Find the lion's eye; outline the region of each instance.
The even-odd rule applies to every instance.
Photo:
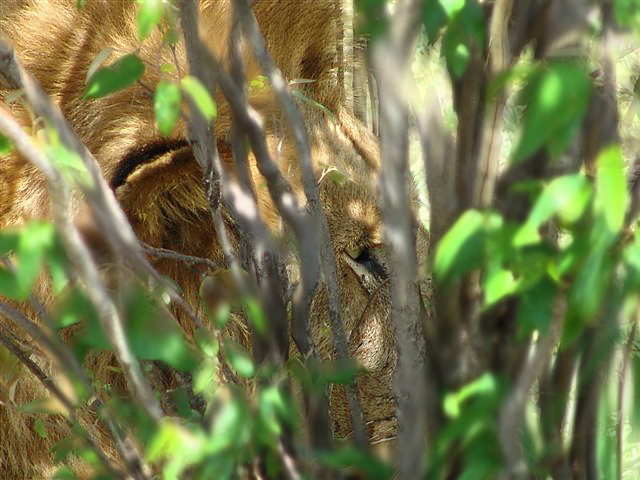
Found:
[[[382,247],[371,247],[353,252],[344,253],[343,257],[346,263],[357,277],[364,288],[372,295],[388,278],[388,274],[384,266],[384,257]]]
[[[375,276],[380,279],[385,279],[388,275],[377,254],[376,249],[363,249],[359,254],[354,260],[355,262],[359,264]]]

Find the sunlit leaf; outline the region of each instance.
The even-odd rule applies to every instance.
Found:
[[[139,40],[142,41],[146,39],[154,28],[162,21],[164,10],[164,1],[160,0],[137,0],[138,5],[139,5],[136,18],[137,31]]]
[[[451,418],[457,418],[460,414],[462,404],[470,398],[479,395],[494,394],[497,390],[498,386],[495,378],[491,373],[486,373],[468,384],[462,387],[458,392],[450,393],[445,396],[443,408],[445,413]]]
[[[217,387],[218,371],[219,366],[217,359],[218,358],[206,357],[193,374],[193,392],[197,394],[207,394],[209,395],[213,393]]]
[[[210,330],[203,328],[199,328],[194,331],[194,339],[199,348],[209,357],[215,357],[219,350],[219,346],[218,341],[214,334]]]
[[[484,306],[485,308],[489,307],[505,297],[513,293],[517,290],[518,283],[514,277],[513,273],[509,270],[497,269],[492,269],[488,271],[483,280],[484,292]]]
[[[627,193],[626,180],[623,169],[624,162],[618,146],[613,146],[602,151],[597,160],[596,184],[594,208],[596,216],[601,218],[602,222],[597,225],[605,228],[610,237],[615,237],[622,228],[627,207],[628,197]]]
[[[169,82],[162,81],[157,84],[154,100],[154,110],[157,126],[161,133],[166,136],[170,134],[174,127],[180,114],[181,92],[180,88],[176,85]]]
[[[572,223],[580,219],[591,197],[591,187],[588,180],[582,175],[576,174],[554,178],[539,196],[526,221],[518,231],[513,240],[513,244],[518,247],[538,243],[541,239],[538,229],[556,213],[565,223]]]
[[[249,319],[256,330],[260,335],[265,335],[267,331],[267,321],[263,310],[261,305],[256,299],[252,298],[246,298],[244,302],[248,313]]]
[[[228,339],[224,343],[224,350],[225,356],[234,370],[242,377],[249,378],[255,374],[256,370],[250,355],[245,348],[234,342]]]
[[[486,32],[486,21],[482,8],[475,2],[460,0],[441,0],[441,4],[450,21],[442,41],[442,50],[453,78],[458,79],[462,77],[466,71],[473,52],[480,52],[484,47]]]
[[[188,76],[181,79],[181,85],[183,89],[190,97],[197,107],[207,122],[211,120],[217,115],[216,105],[211,95],[201,82],[196,77]]]
[[[100,69],[91,76],[86,87],[84,95],[85,98],[99,98],[121,90],[131,85],[141,78],[144,72],[144,65],[141,59],[135,54],[129,54],[122,57],[109,66]]]
[[[521,135],[512,156],[512,162],[519,162],[529,157],[545,145],[552,158],[556,159],[563,153],[577,131],[584,116],[590,99],[591,81],[580,65],[568,62],[556,62],[541,67],[530,76],[521,96],[521,102],[527,107],[523,115]]]
[[[472,270],[483,265],[488,231],[498,228],[502,225],[502,219],[494,213],[483,213],[476,210],[466,211],[443,237],[437,246],[433,270],[437,280],[446,283]]]

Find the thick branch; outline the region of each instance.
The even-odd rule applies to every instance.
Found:
[[[380,83],[380,131],[382,163],[379,184],[381,209],[383,213],[385,246],[390,260],[392,303],[392,317],[398,353],[396,392],[398,423],[398,448],[400,479],[419,478],[423,476],[423,455],[425,450],[426,426],[425,404],[426,396],[425,340],[422,323],[422,314],[417,272],[412,209],[407,187],[408,173],[408,123],[409,103],[406,93],[410,84],[410,66],[420,25],[421,1],[407,0],[397,4],[386,38],[374,46],[374,64],[378,73],[377,79]]]

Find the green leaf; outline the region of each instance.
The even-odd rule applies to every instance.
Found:
[[[436,280],[445,284],[461,276],[465,273],[481,267],[484,261],[487,239],[489,231],[494,230],[502,225],[502,219],[494,213],[483,213],[476,210],[469,210],[462,215],[453,226],[443,237],[437,246],[433,269]]]
[[[217,114],[216,104],[215,104],[214,100],[208,91],[200,81],[197,78],[190,76],[182,78],[181,85],[183,89],[191,98],[203,116],[207,121],[211,121]]]
[[[486,36],[486,22],[483,10],[475,1],[455,0],[441,0],[441,4],[445,12],[451,19],[442,41],[442,51],[446,59],[449,70],[454,79],[460,79],[466,72],[472,53],[483,50]]]
[[[9,138],[5,136],[0,132],[0,154],[7,154],[11,152],[12,148],[12,144]]]
[[[593,253],[588,257],[585,263],[578,272],[575,280],[569,292],[567,317],[561,343],[566,346],[573,342],[594,319],[604,299],[605,295],[610,289],[610,282],[612,277],[614,266],[612,259],[604,249]]]
[[[76,480],[77,477],[72,469],[66,466],[57,469],[53,476],[51,480]],[[80,2],[84,3],[84,0],[78,0],[79,7],[80,9]]]
[[[76,152],[67,148],[60,139],[56,130],[48,128],[47,131],[47,137],[48,141],[45,148],[45,151],[48,157],[61,174],[71,182],[91,188],[93,185],[93,178],[90,173],[79,154]]]
[[[135,54],[129,54],[122,57],[109,66],[100,69],[91,76],[85,89],[84,98],[100,98],[123,89],[135,83],[144,74],[144,65],[141,59]]]
[[[623,226],[628,200],[626,181],[623,169],[624,162],[618,146],[612,146],[602,151],[597,160],[596,185],[594,207],[596,218],[602,220],[596,223],[605,229],[608,237],[613,238],[619,233]]]
[[[519,140],[512,156],[512,161],[516,163],[528,158],[545,145],[554,161],[563,153],[577,131],[586,112],[591,92],[591,80],[579,64],[563,61],[557,61],[548,65],[541,66],[530,75],[519,101],[527,107],[522,118],[522,128]]]
[[[228,339],[226,339],[224,343],[224,351],[225,357],[238,375],[247,378],[249,378],[255,375],[256,370],[250,355],[245,348],[233,341]]]
[[[484,294],[484,307],[487,308],[494,304],[503,298],[517,291],[518,283],[511,271],[498,268],[499,269],[490,269],[483,280]]]
[[[193,392],[196,394],[203,394],[210,395],[214,392],[218,385],[217,378],[218,380],[218,371],[219,365],[216,357],[206,357],[196,370],[193,376]]]
[[[460,414],[462,410],[462,404],[474,396],[491,395],[495,394],[498,389],[498,385],[494,376],[490,373],[486,373],[475,380],[461,388],[458,392],[450,393],[445,396],[443,407],[445,414],[449,417],[453,419],[457,418]]]
[[[142,359],[155,360],[162,360],[176,369],[182,371],[191,371],[195,369],[199,361],[197,353],[188,345],[182,331],[172,318],[163,314],[156,303],[144,292],[138,291],[132,293],[127,302],[127,338],[134,354]]]
[[[94,59],[91,63],[86,73],[85,82],[88,82],[91,77],[102,65],[113,52],[113,48],[109,47],[106,47],[98,53]]]
[[[422,9],[422,23],[423,23],[429,44],[433,44],[437,40],[439,33],[442,28],[448,21],[448,16],[440,0],[425,0]]]
[[[640,1],[636,0],[614,0],[614,10],[617,23],[623,27],[633,26],[636,30],[640,27]]]
[[[164,0],[136,0],[139,6],[136,18],[137,31],[139,40],[142,41],[146,39],[154,28],[162,21],[164,12]]]
[[[552,180],[539,196],[526,221],[514,236],[513,245],[517,247],[539,243],[541,238],[537,230],[556,213],[562,221],[568,224],[574,223],[581,218],[591,197],[592,189],[588,180],[581,174],[572,174],[559,177]]]
[[[267,329],[267,321],[263,310],[261,305],[256,299],[252,298],[246,298],[244,302],[248,315],[249,319],[256,330],[260,335],[266,335]]]
[[[355,377],[360,373],[364,372],[366,370],[352,358],[347,358],[349,359],[324,361],[319,364],[319,371],[321,376],[326,383],[333,383],[346,385],[351,384]]]
[[[166,136],[170,134],[174,127],[180,114],[181,92],[180,88],[176,85],[172,83],[164,81],[160,81],[157,86],[154,98],[154,111],[157,125],[162,135]]]
[[[538,331],[542,334],[546,334],[548,330],[553,313],[557,288],[555,283],[549,278],[545,277],[532,288],[522,293],[517,315],[517,322],[521,329],[519,333],[520,338],[524,338],[534,331]]]
[[[33,427],[35,432],[37,433],[40,438],[45,439],[48,437],[48,434],[46,426],[42,418],[41,417],[37,417],[34,422]]]
[[[197,328],[194,333],[194,338],[198,346],[207,356],[211,357],[215,357],[219,350],[219,346],[218,341],[214,334],[210,330],[203,328]]]
[[[394,468],[390,465],[382,461],[368,453],[351,447],[318,454],[319,460],[330,467],[341,470],[346,478],[364,478],[372,480],[390,480],[394,475]]]

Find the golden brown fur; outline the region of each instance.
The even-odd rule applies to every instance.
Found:
[[[200,184],[201,173],[188,148],[180,143],[185,137],[185,125],[179,124],[170,141],[176,142],[167,152],[149,159],[120,179],[123,163],[155,145],[168,145],[154,127],[152,103],[146,90],[138,85],[100,100],[86,101],[82,99],[87,68],[95,56],[105,47],[114,48],[113,58],[134,51],[139,44],[135,30],[135,9],[129,0],[92,0],[78,13],[75,0],[26,0],[24,9],[0,20],[0,28],[12,38],[22,62],[41,82],[99,162],[105,178],[113,184],[117,196],[140,240],[154,246],[168,248],[187,254],[206,256],[222,267],[223,259],[213,233],[208,205]],[[374,188],[378,152],[376,143],[369,132],[341,107],[342,94],[335,81],[336,0],[257,0],[254,10],[275,60],[287,79],[306,78],[317,80],[306,87],[306,93],[336,111],[335,119],[317,108],[303,107],[317,175],[334,166],[350,179],[343,183],[324,178],[319,185],[338,261],[344,323],[352,354],[371,372],[361,377],[360,389],[371,438],[380,441],[393,433],[395,426],[391,379],[396,356],[388,321],[389,301],[386,286],[377,284],[348,257],[369,248],[379,251],[380,223]],[[0,478],[44,478],[53,471],[47,447],[57,436],[64,435],[64,426],[60,421],[52,427],[49,440],[42,440],[33,431],[34,417],[18,413],[18,405],[45,393],[21,368],[4,362],[0,371]],[[41,176],[18,155],[10,155],[0,160],[0,227],[21,224],[33,218],[49,218],[48,197]],[[295,149],[280,109],[267,90],[252,93],[252,102],[261,114],[272,151],[278,151],[280,165],[302,199]],[[229,0],[202,0],[201,31],[209,46],[221,57],[226,50],[230,11]],[[139,53],[147,67],[142,83],[153,88],[159,78],[157,65],[174,61],[156,33],[144,43]],[[196,305],[199,271],[179,262],[164,260],[155,264],[162,273],[174,278],[190,301]],[[321,353],[328,358],[332,353],[325,294],[321,288],[312,305],[312,325]],[[344,437],[351,432],[348,410],[341,387],[335,387],[330,402],[335,435]],[[264,182],[253,168],[254,181],[263,215],[275,233],[284,234],[271,205]],[[220,111],[216,129],[223,153],[229,129],[229,116],[221,97],[217,97]],[[247,54],[247,79],[260,73],[252,56]],[[25,112],[14,107],[26,127],[32,124]],[[187,331],[191,326],[187,320],[180,319]]]

